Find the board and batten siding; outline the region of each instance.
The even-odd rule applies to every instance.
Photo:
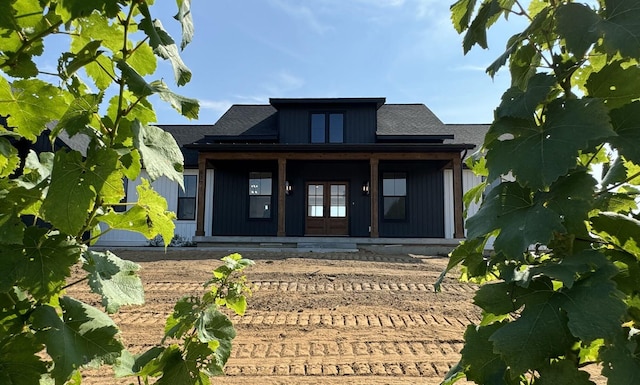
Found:
[[[453,239],[454,229],[454,214],[452,170],[448,169],[444,171],[444,206],[445,214],[444,218],[445,224],[445,239]],[[465,169],[463,172],[463,193],[466,193],[470,189],[482,183],[482,177],[476,175],[470,170]],[[476,203],[472,203],[468,210],[468,217],[472,216],[479,210],[480,202]]]
[[[114,230],[104,233],[94,246],[105,247],[111,247],[116,246],[125,247],[146,246],[150,243],[145,237],[138,233],[120,230]],[[164,177],[163,177],[151,183],[154,189],[167,200],[169,211],[177,212],[178,190],[180,185]],[[196,220],[175,220],[175,234],[180,236],[187,240],[191,240],[195,234],[196,224]],[[133,181],[128,181],[127,192],[127,201],[134,201],[138,198],[136,188],[141,182],[141,178],[149,179],[148,174],[143,170],[139,178]],[[207,170],[206,201],[211,203],[214,183],[214,170]],[[212,207],[209,205],[205,207],[205,229],[206,235],[211,235],[212,221]],[[183,175],[198,175],[198,169],[186,169]],[[101,223],[101,227],[103,231],[108,227]]]

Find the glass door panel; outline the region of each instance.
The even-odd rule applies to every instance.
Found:
[[[308,187],[308,211],[307,215],[310,217],[324,217],[324,185],[320,184],[309,184]]]

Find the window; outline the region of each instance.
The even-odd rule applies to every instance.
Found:
[[[344,113],[311,113],[311,143],[344,143]]]
[[[402,220],[406,218],[406,173],[383,173],[383,201],[384,219],[397,220]]]
[[[122,178],[123,182],[124,197],[120,200],[119,205],[116,205],[112,206],[114,211],[117,212],[125,212],[127,209],[126,202],[127,204],[128,192],[128,178],[124,177],[126,178]]]
[[[184,190],[179,187],[178,192],[177,219],[180,220],[195,220],[196,205],[197,175],[183,175]]]
[[[251,172],[249,176],[249,218],[271,218],[271,206],[272,184],[272,174],[269,172]]]

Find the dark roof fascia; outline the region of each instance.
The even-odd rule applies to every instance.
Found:
[[[305,104],[307,105],[314,104],[363,104],[372,103],[376,104],[376,108],[378,109],[387,102],[385,97],[376,97],[374,98],[270,98],[269,102],[273,107],[278,108],[281,106]]]
[[[429,143],[400,143],[378,144],[266,144],[268,143],[257,144],[205,143],[193,143],[184,147],[204,152],[272,152],[293,153],[298,152],[302,153],[306,152],[313,153],[355,153],[370,152],[374,153],[387,152],[409,152],[413,153],[420,152],[458,152],[472,149],[476,147],[474,144],[451,144]]]
[[[454,134],[430,135],[394,135],[376,134],[377,142],[387,142],[404,143],[408,142],[421,143],[441,143],[445,140],[449,140],[454,139]]]
[[[225,135],[206,135],[204,139],[202,139],[196,143],[201,141],[207,143],[242,143],[273,142],[277,142],[279,136],[275,135],[241,135],[237,136]]]

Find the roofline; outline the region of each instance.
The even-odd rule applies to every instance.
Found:
[[[377,109],[386,103],[386,98],[382,97],[363,97],[361,98],[270,98],[269,102],[273,107],[277,108],[280,106],[295,104],[307,104],[311,103],[318,104],[341,104],[350,103],[354,104],[375,103]]]
[[[204,152],[209,151],[214,152],[218,151],[227,152],[302,152],[335,153],[339,152],[348,153],[368,152],[366,153],[389,152],[456,152],[469,150],[475,148],[476,144],[471,144],[461,143],[457,144],[425,143],[402,143],[368,144],[352,144],[348,143],[338,144],[290,144],[268,143],[194,143],[183,146],[186,148],[198,150]]]

